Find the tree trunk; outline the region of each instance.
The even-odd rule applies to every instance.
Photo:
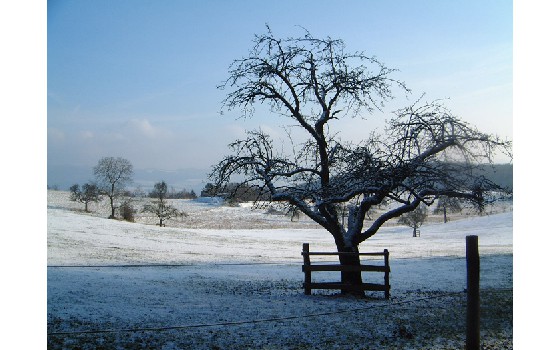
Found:
[[[115,186],[113,182],[111,185],[111,190],[109,198],[110,198],[111,211],[111,215],[110,217],[111,219],[115,219],[116,218],[115,215],[114,198],[115,192]]]
[[[444,223],[447,223],[447,215],[446,206],[444,206],[443,209],[444,219]]]
[[[348,284],[354,286],[362,286],[362,280],[361,271],[341,271],[341,283]],[[339,255],[339,261],[342,266],[361,266],[359,255]],[[346,295],[353,295],[362,297],[365,296],[365,292],[362,290],[346,289],[342,289],[341,292]],[[338,247],[338,252],[350,252],[359,253],[358,246],[349,248],[347,247]]]
[[[115,219],[115,210],[113,198],[112,196],[108,197],[110,198],[111,214],[110,219]]]

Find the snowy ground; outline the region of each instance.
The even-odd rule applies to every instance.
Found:
[[[455,217],[454,221],[444,224],[433,221],[421,228],[421,237],[413,238],[410,228],[390,225],[360,247],[362,251],[378,251],[388,248],[391,254],[391,300],[385,301],[381,292],[373,292],[364,299],[340,297],[334,291],[314,292],[314,296],[305,296],[302,289],[301,248],[303,242],[310,242],[311,250],[332,251],[334,246],[329,234],[304,219],[294,223],[284,216],[267,214],[244,207],[233,208],[189,201],[176,202],[188,214],[187,218],[163,228],[146,224],[151,219],[139,217],[136,223],[108,220],[103,204],[93,206],[94,214],[81,213],[82,204],[69,202],[67,192],[49,191],[47,212],[48,278],[48,346],[53,349],[405,349],[462,349],[464,345],[466,298],[465,293],[465,235],[478,235],[481,256],[482,344],[485,349],[513,349],[512,212],[502,207],[493,215]],[[363,277],[376,281],[381,277],[374,273]]]

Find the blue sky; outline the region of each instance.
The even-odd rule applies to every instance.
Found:
[[[220,115],[221,102],[227,93],[216,88],[227,76],[228,65],[234,60],[247,54],[254,34],[265,32],[267,23],[278,37],[302,34],[301,25],[318,37],[343,38],[348,49],[362,51],[375,56],[391,68],[399,69],[395,77],[404,80],[413,92],[411,100],[425,92],[427,100],[446,99],[446,104],[456,115],[484,130],[513,140],[513,1],[312,0],[300,1],[147,0],[93,1],[48,0],[47,10],[47,163],[50,185],[56,184],[59,170],[70,166],[91,169],[102,156],[119,156],[129,159],[136,169],[198,169],[205,172],[227,153],[227,144],[243,134],[243,130],[258,127],[278,133],[282,121],[263,114],[251,120],[238,120],[236,111]],[[339,125],[344,137],[358,140],[367,136],[372,129],[383,127],[384,115],[374,115],[365,123],[359,119]],[[403,98],[395,101],[395,107],[404,107],[412,102]],[[84,175],[76,175],[74,182],[86,182]]]

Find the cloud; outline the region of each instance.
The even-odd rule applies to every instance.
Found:
[[[245,128],[242,126],[238,124],[227,124],[222,129],[223,130],[223,134],[227,136],[226,137],[231,139],[232,142],[236,139],[245,137],[247,128]]]
[[[65,134],[62,130],[56,128],[52,128],[52,127],[47,129],[47,136],[50,141],[59,142],[61,142],[65,140],[66,139],[66,135]]]
[[[81,139],[85,140],[89,140],[94,139],[95,134],[91,131],[83,131],[80,133]]]
[[[144,118],[145,119],[131,119],[126,122],[124,132],[130,131],[138,136],[145,137],[153,139],[164,137],[169,137],[173,134],[169,131],[161,128],[154,127],[148,120]]]
[[[265,124],[261,124],[258,128],[275,139],[282,138],[286,136],[284,131],[281,128]]]

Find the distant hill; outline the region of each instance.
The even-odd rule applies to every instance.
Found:
[[[513,190],[513,164],[495,164],[491,165],[487,165],[483,166],[483,175],[490,180],[503,187],[509,188],[509,189]]]
[[[139,186],[146,192],[150,191],[155,183],[161,181],[165,181],[169,187],[179,191],[185,189],[189,191],[194,190],[198,195],[209,180],[207,178],[208,170],[194,169],[182,169],[169,171],[154,169],[134,169],[133,181],[132,188]],[[47,164],[47,185],[51,188],[62,190],[67,190],[74,184],[82,184],[94,179],[93,172],[93,166],[63,165],[57,165]]]

